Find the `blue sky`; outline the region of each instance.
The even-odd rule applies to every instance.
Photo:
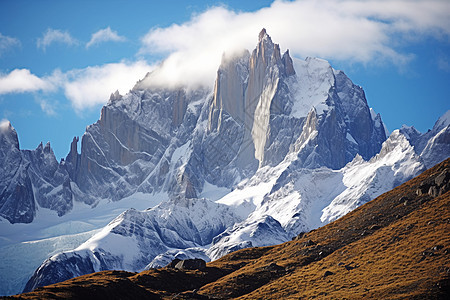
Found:
[[[381,116],[390,132],[403,124],[412,125],[423,132],[432,127],[437,118],[450,108],[450,1],[429,0],[363,1],[338,0],[266,1],[24,1],[1,0],[0,5],[0,119],[8,119],[18,131],[21,149],[35,149],[40,142],[50,142],[58,159],[66,156],[73,136],[81,136],[87,126],[99,119],[100,107],[106,103],[110,94],[117,89],[123,94],[163,59],[167,60],[163,80],[190,85],[212,85],[222,52],[241,48],[254,49],[260,29],[264,27],[283,51],[288,48],[293,56],[300,58],[314,56],[328,59],[334,68],[343,70],[354,82],[364,88],[369,103]]]

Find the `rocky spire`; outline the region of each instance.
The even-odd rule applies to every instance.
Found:
[[[267,33],[265,28],[264,28],[260,31],[259,36],[259,41],[260,41],[266,37],[268,37],[270,40],[270,37]]]
[[[19,149],[19,143],[17,133],[14,128],[9,121],[5,120],[0,122],[0,141],[2,142],[0,145],[6,144],[10,144],[14,145],[14,148]]]
[[[71,143],[70,147],[70,151],[68,155],[66,157],[65,164],[66,162],[66,167],[70,177],[74,180],[78,170],[80,162],[80,154],[78,154],[77,148],[78,140],[79,142],[79,137],[74,137]]]
[[[290,58],[289,50],[286,50],[282,57],[282,60],[284,68],[284,72],[286,76],[296,75],[293,65],[293,62],[291,56]]]
[[[111,104],[116,101],[122,99],[122,94],[121,96],[118,90],[117,90],[113,93],[111,93],[108,103]]]

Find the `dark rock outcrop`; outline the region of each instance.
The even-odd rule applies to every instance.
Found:
[[[170,262],[166,267],[169,268],[175,268],[177,264],[181,261],[183,260],[179,259],[176,258]]]
[[[181,260],[177,262],[174,268],[176,269],[185,270],[202,270],[206,268],[206,262],[202,259],[189,259],[185,260]]]

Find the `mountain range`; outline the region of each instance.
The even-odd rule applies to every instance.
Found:
[[[388,134],[380,115],[369,108],[363,89],[355,84],[341,71],[333,69],[327,61],[317,58],[295,59],[288,52],[282,53],[266,31],[261,30],[255,50],[225,53],[217,73],[214,89],[185,87],[162,87],[157,84],[158,69],[148,74],[126,95],[112,94],[98,121],[87,127],[78,153],[79,138],[74,137],[68,156],[58,163],[49,144],[39,146],[34,150],[21,150],[16,132],[10,123],[2,122],[0,130],[0,231],[6,245],[24,241],[19,238],[24,223],[31,225],[26,238],[33,240],[91,231],[90,238],[80,245],[49,257],[34,272],[25,287],[25,291],[85,274],[105,270],[124,270],[134,272],[165,265],[175,258],[200,257],[209,261],[243,248],[273,245],[332,222],[365,203],[403,183],[450,156],[450,111],[445,112],[429,132],[422,134],[412,127],[405,126]],[[100,215],[111,216],[122,204],[126,209],[107,224],[91,221]],[[15,288],[24,284],[22,279]]]

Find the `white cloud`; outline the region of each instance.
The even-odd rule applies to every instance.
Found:
[[[17,93],[45,91],[55,90],[56,86],[52,81],[54,80],[49,77],[43,79],[33,74],[27,69],[16,69],[8,74],[4,75],[0,75],[0,94]]]
[[[175,24],[165,28],[152,28],[142,39],[142,45],[139,54],[143,55],[147,53],[168,55],[162,66],[157,69],[158,77],[152,76],[153,85],[163,84],[204,85],[212,86],[224,51],[229,53],[245,48],[251,50],[256,46],[259,31],[264,27],[273,38],[274,42],[279,43],[283,50],[288,47],[292,55],[302,58],[309,56],[367,64],[373,61],[386,61],[400,66],[411,60],[411,55],[401,51],[411,40],[431,36],[446,40],[450,35],[450,1],[428,0],[409,1],[405,0],[393,0],[389,1],[375,0],[358,1],[354,0],[304,0],[291,2],[277,0],[269,7],[253,12],[236,12],[224,7],[214,7],[192,17],[190,21],[182,24]],[[144,60],[133,62],[123,62],[89,67],[63,73],[57,70],[49,76],[36,76],[26,69],[17,69],[6,75],[0,74],[0,94],[28,92],[63,92],[77,112],[108,102],[110,93],[118,89],[122,95],[133,87],[135,83],[155,67],[147,64]],[[78,43],[69,33],[49,28],[43,37],[38,40],[38,47],[44,49],[55,42],[61,42],[71,45]],[[105,41],[123,39],[108,27],[93,34],[86,47]],[[56,113],[51,101],[40,101],[42,109],[50,113]],[[444,70],[448,65],[448,59],[439,63]]]
[[[78,40],[72,37],[68,31],[62,31],[58,29],[52,29],[50,28],[44,33],[42,38],[38,38],[37,43],[37,47],[43,49],[41,50],[45,51],[47,47],[56,42],[58,43],[62,43],[70,46],[78,44]]]
[[[92,35],[90,41],[86,44],[86,48],[88,48],[96,44],[97,44],[110,41],[117,42],[122,42],[126,41],[126,38],[122,36],[119,36],[117,32],[112,30],[109,26],[107,28],[99,30],[93,34]]]
[[[8,130],[11,125],[10,121],[6,119],[1,119],[0,124],[0,132],[4,132],[4,131]]]
[[[117,90],[123,95],[127,92],[141,79],[150,71],[154,68],[143,61],[138,61],[130,63],[126,62],[114,63],[73,70],[63,73],[59,70],[55,70],[50,76],[39,77],[33,74],[28,69],[16,69],[5,75],[0,75],[0,94],[32,92],[38,93],[43,92],[48,94],[63,91],[65,95],[77,112],[80,112],[85,109],[91,108],[107,102],[111,93]],[[56,110],[53,103],[37,95],[36,98],[44,112],[51,115],[56,114]]]
[[[104,104],[108,101],[110,94],[118,90],[121,94],[125,94],[134,86],[137,81],[141,79],[153,68],[143,61],[138,61],[133,63],[126,63],[126,62],[106,64],[106,65],[90,67],[84,69],[68,71],[67,75],[67,79],[63,86],[64,92],[67,98],[72,102],[72,106],[78,111],[96,106],[100,104]]]
[[[12,49],[12,48],[17,47],[21,45],[20,41],[16,38],[11,37],[3,35],[0,32],[0,56],[1,56],[6,52]]]
[[[264,28],[282,48],[288,47],[293,55],[302,58],[309,56],[367,64],[374,61],[385,61],[401,66],[408,62],[413,56],[409,53],[404,53],[399,49],[413,39],[421,39],[424,35],[447,39],[450,34],[450,1],[442,0],[391,0],[387,1],[373,0],[359,1],[355,0],[291,1],[276,1],[269,7],[253,12],[235,12],[224,7],[214,7],[192,17],[190,21],[182,24],[175,24],[165,28],[152,28],[142,39],[140,54],[170,53],[158,75],[165,83],[178,84],[212,84],[222,56],[223,51],[235,51],[242,48],[251,50],[256,46],[258,32]]]

